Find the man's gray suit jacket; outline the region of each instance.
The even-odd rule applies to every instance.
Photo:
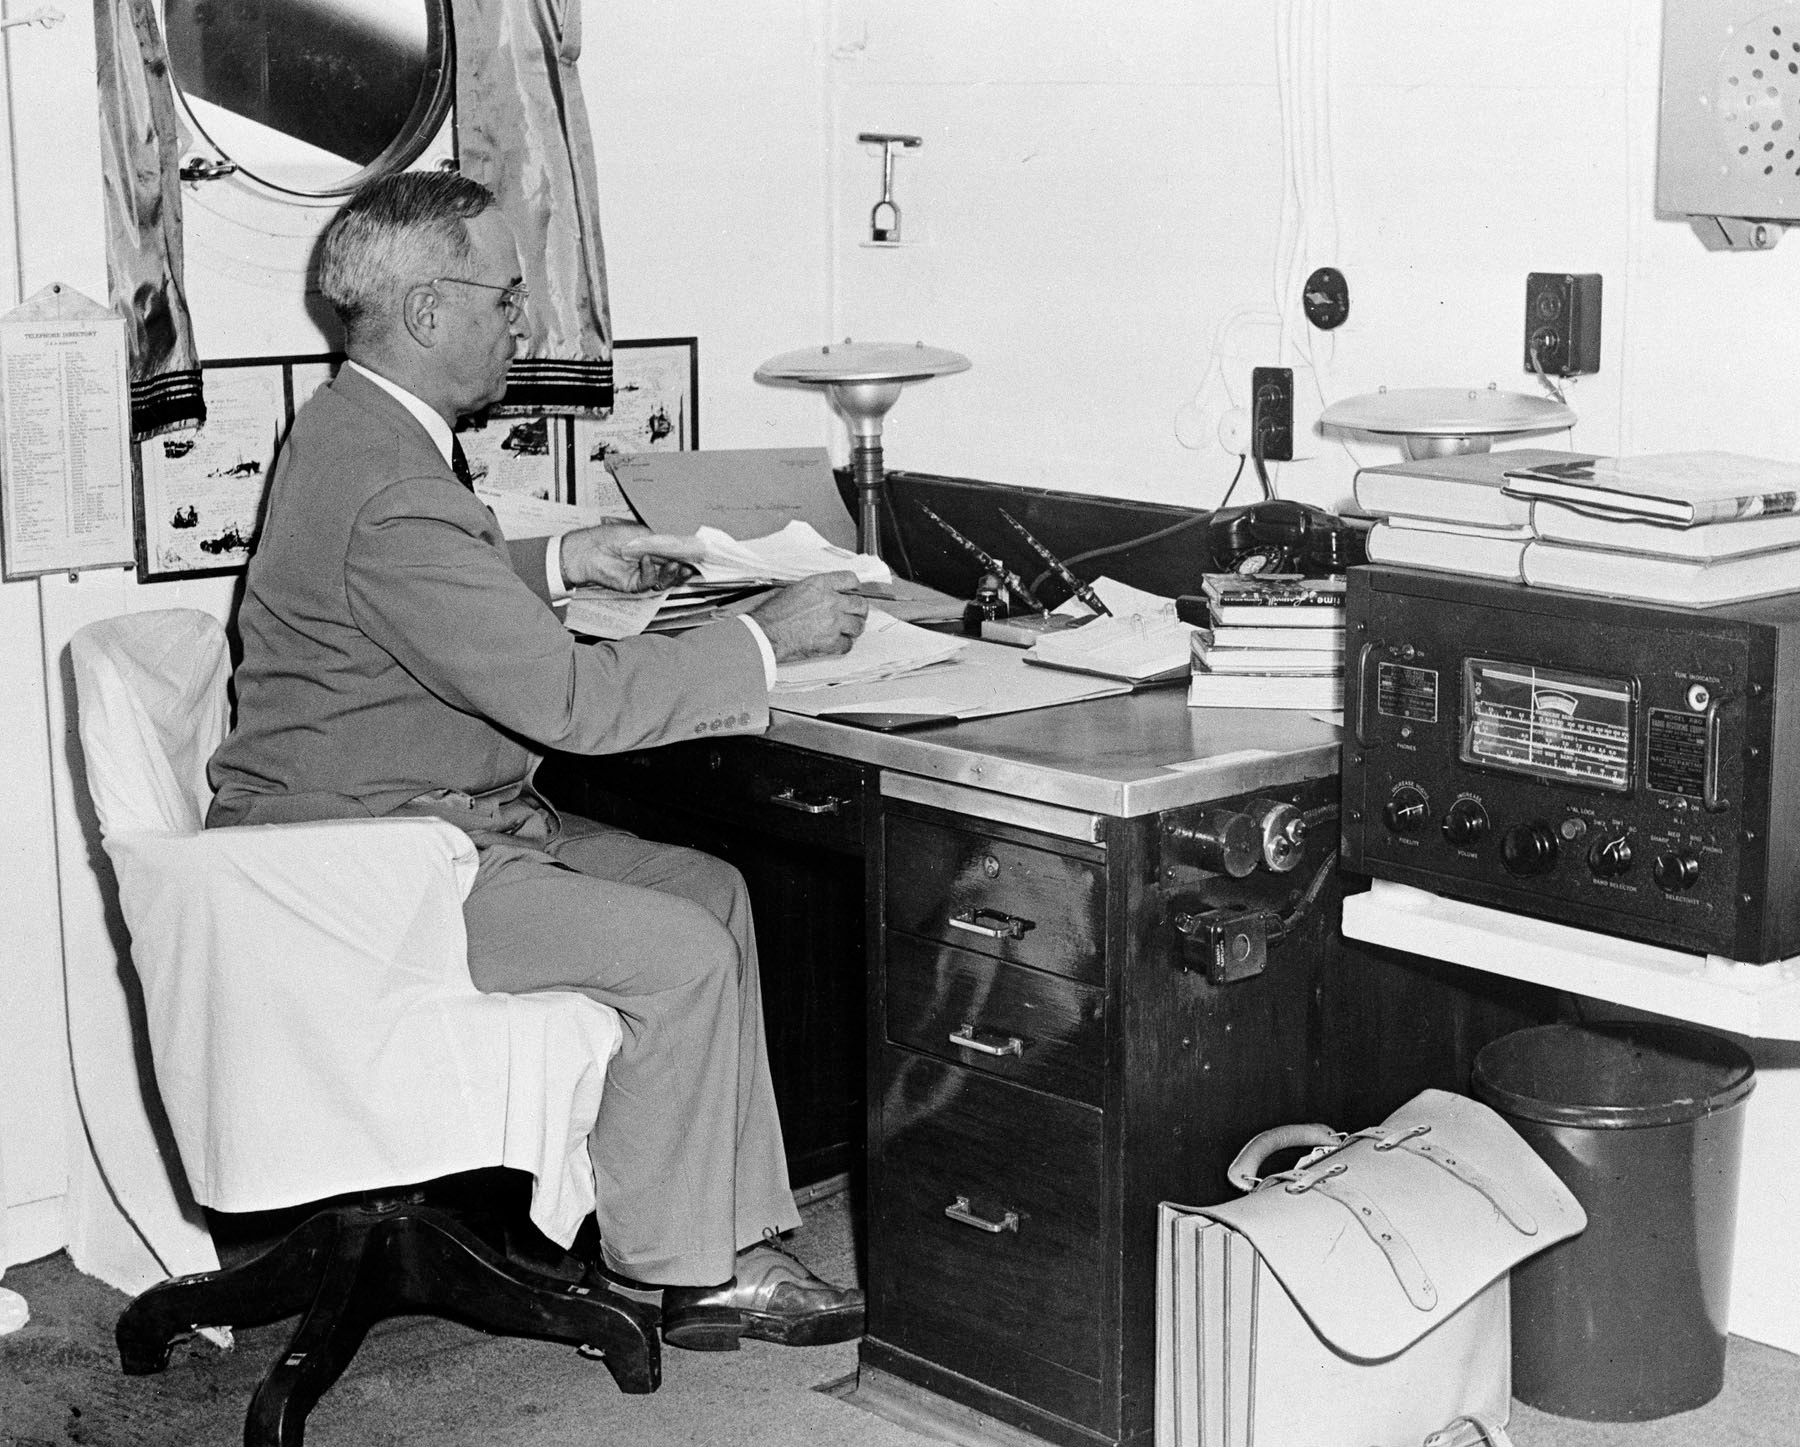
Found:
[[[507,545],[491,511],[459,483],[423,426],[385,390],[347,367],[300,409],[275,469],[239,615],[243,657],[235,673],[237,724],[210,764],[213,825],[385,814],[447,795],[507,799],[526,787],[543,749],[602,754],[706,735],[761,731],[769,721],[761,654],[748,628],[731,619],[675,636],[647,635],[612,644],[577,643],[549,608],[543,538]]]

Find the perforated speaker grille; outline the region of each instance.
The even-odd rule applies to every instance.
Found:
[[[1800,4],[1782,0],[1664,0],[1657,200],[1659,213],[1800,221]]]
[[[1746,177],[1774,177],[1778,168],[1800,177],[1796,156],[1800,146],[1800,16],[1790,25],[1786,11],[1767,13],[1731,36],[1719,58],[1714,109],[1719,125],[1724,161]]]

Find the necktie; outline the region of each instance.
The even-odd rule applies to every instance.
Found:
[[[453,438],[452,442],[451,463],[452,469],[459,482],[472,492],[474,488],[474,480],[463,448],[459,439]]]

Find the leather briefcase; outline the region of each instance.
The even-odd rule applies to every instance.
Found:
[[[1232,1182],[1248,1194],[1222,1205],[1197,1208],[1165,1202],[1159,1209],[1157,1447],[1418,1447],[1427,1442],[1502,1442],[1510,1407],[1510,1318],[1507,1274],[1519,1261],[1584,1229],[1586,1215],[1561,1181],[1499,1115],[1468,1097],[1428,1089],[1376,1127],[1344,1136],[1318,1124],[1281,1127],[1252,1139],[1229,1168]],[[1294,1168],[1266,1177],[1256,1174],[1267,1156],[1294,1147],[1314,1148]]]

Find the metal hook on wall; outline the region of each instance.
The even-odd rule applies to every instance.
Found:
[[[48,29],[64,21],[66,17],[64,13],[52,6],[44,5],[29,14],[11,18],[0,19],[0,30],[37,24]]]
[[[859,142],[881,144],[883,148],[883,181],[881,198],[872,209],[870,216],[870,237],[872,242],[896,244],[901,240],[901,212],[893,197],[893,166],[895,147],[916,148],[922,144],[922,137],[901,134],[864,132],[858,135]]]

